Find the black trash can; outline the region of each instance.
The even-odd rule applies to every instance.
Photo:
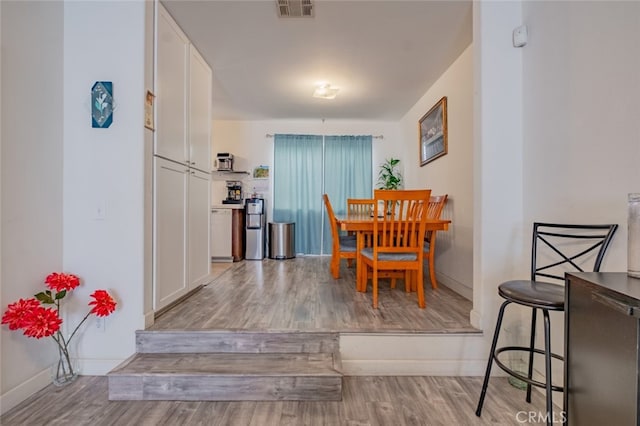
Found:
[[[275,223],[271,222],[268,224],[269,246],[269,258],[277,260],[295,258],[295,223],[291,222],[285,223]]]

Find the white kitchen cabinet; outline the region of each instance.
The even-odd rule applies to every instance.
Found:
[[[206,282],[210,272],[209,235],[210,195],[210,175],[190,168],[189,174],[188,191],[188,248],[188,260],[189,268],[188,279],[190,290]]]
[[[190,49],[189,84],[189,160],[189,165],[194,168],[207,172],[211,171],[211,137],[212,119],[211,115],[212,105],[212,73],[210,68],[195,48],[192,45]]]
[[[191,167],[207,172],[211,171],[212,81],[212,72],[210,67],[164,8],[159,4],[157,44],[156,103],[157,113],[155,154],[179,162],[183,162]]]
[[[160,309],[187,293],[189,289],[186,279],[186,258],[187,193],[189,172],[186,166],[156,157],[154,171],[155,202],[154,221],[154,310]]]
[[[154,310],[162,309],[206,282],[210,274],[209,236],[211,195],[210,182],[211,156],[211,99],[212,81],[210,68],[163,6],[157,2],[155,94],[156,119],[155,123],[154,146]]]
[[[211,235],[210,239],[211,243],[211,257],[214,262],[233,262],[232,249],[232,209],[226,208],[211,208],[211,225],[210,229]]]
[[[190,50],[189,40],[166,10],[159,3],[158,8],[156,43],[157,42],[156,59],[155,105],[157,112],[156,123],[155,154],[178,162],[186,162],[188,158],[187,143],[187,117],[188,69]]]

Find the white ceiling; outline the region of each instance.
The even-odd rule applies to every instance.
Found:
[[[213,118],[236,120],[295,119],[332,119],[397,120],[405,114],[472,41],[472,6],[470,0],[429,1],[373,0],[342,1],[332,0],[315,0],[315,18],[278,18],[275,0],[244,1],[200,0],[162,0],[164,5],[213,69]],[[336,100],[313,99],[314,83],[325,80],[340,89]]]

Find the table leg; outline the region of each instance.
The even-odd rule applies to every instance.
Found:
[[[364,232],[358,231],[356,234],[356,243],[357,241],[356,248],[356,290],[362,292],[366,292],[366,286],[363,290],[362,281],[362,276],[363,272],[362,270],[361,251],[364,246]]]

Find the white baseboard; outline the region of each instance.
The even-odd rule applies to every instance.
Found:
[[[483,376],[487,361],[481,360],[369,360],[342,360],[342,374],[349,376]]]
[[[0,396],[0,415],[5,413],[32,395],[45,387],[51,383],[51,378],[50,369],[47,368],[42,371],[31,378],[26,380],[14,388],[1,395]]]
[[[473,289],[457,281],[450,277],[436,272],[436,279],[438,283],[443,285],[447,287],[457,293],[469,300],[473,300]]]
[[[470,313],[470,322],[473,327],[480,329],[482,329],[482,316],[477,310],[473,309],[472,309]]]
[[[155,312],[153,311],[151,311],[144,314],[144,328],[146,329],[150,327],[154,324],[155,320]]]
[[[395,375],[469,376],[483,376],[487,362],[487,344],[485,336],[481,333],[434,334],[414,333],[361,333],[340,333],[340,348],[343,372],[347,375],[380,375],[384,376]]]

